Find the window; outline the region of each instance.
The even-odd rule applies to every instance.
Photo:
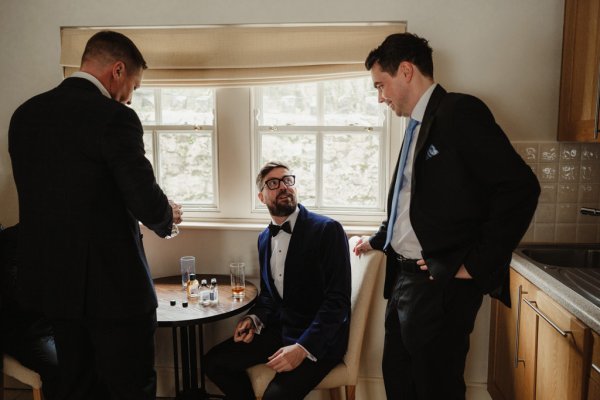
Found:
[[[135,92],[132,108],[138,113],[144,127],[144,143],[147,157],[153,165],[158,182],[170,199],[175,199],[189,210],[205,210],[216,209],[218,205],[218,194],[216,174],[217,168],[216,145],[214,123],[215,94],[213,89],[201,88],[142,88]]]
[[[377,92],[373,87],[370,77],[261,87],[254,88],[255,115],[256,171],[266,161],[279,160],[289,164],[296,174],[302,177],[297,184],[300,201],[311,208],[330,212],[357,211],[380,211],[384,210],[386,160],[385,153],[387,138],[384,122],[385,109],[378,104]]]
[[[261,165],[268,160],[279,160],[288,163],[298,177],[299,200],[311,209],[326,214],[337,214],[336,218],[342,220],[379,222],[384,210],[387,185],[388,139],[386,124],[387,109],[379,104],[370,77],[249,88],[143,87],[134,93],[132,104],[143,124],[146,155],[153,165],[158,182],[170,198],[184,205],[188,222],[195,220],[234,221],[265,219],[266,209],[257,199],[254,178]]]

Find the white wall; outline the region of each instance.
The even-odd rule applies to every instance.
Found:
[[[64,26],[115,26],[319,22],[408,21],[408,30],[429,39],[434,51],[435,77],[448,90],[469,92],[482,98],[491,108],[500,124],[512,140],[555,140],[556,134],[562,32],[563,0],[455,0],[450,2],[437,0],[303,0],[221,0],[217,1],[197,0],[106,0],[102,1],[80,0],[0,0],[0,87],[2,91],[0,103],[0,222],[9,225],[17,221],[16,195],[7,150],[7,133],[10,117],[17,106],[31,96],[54,86],[62,80],[59,65],[59,27]],[[256,231],[220,231],[184,229],[182,236],[170,242],[156,240],[146,231],[145,244],[155,276],[177,273],[179,255],[195,254],[208,272],[224,272],[228,261],[237,257],[256,267]],[[359,398],[377,399],[383,396],[379,362],[381,351],[383,300],[379,298],[372,314],[380,319],[372,324],[362,368]],[[489,305],[486,301],[478,319],[466,374],[467,381],[474,387],[486,381]],[[217,325],[209,330],[214,339],[227,335],[229,327]],[[484,399],[488,397],[471,392],[470,399]]]

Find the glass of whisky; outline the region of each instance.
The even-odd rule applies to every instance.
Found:
[[[235,262],[230,264],[231,288],[232,294],[233,299],[240,299],[244,298],[245,294],[245,263]]]

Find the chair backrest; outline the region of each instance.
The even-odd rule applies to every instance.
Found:
[[[347,351],[344,357],[344,364],[347,366],[350,382],[357,382],[361,350],[370,307],[377,278],[384,256],[383,252],[374,250],[357,257],[352,251],[359,239],[360,238],[355,236],[349,239],[352,282],[351,303],[352,314],[351,319],[349,342]]]
[[[24,366],[18,361],[12,357],[4,353],[3,358],[3,373],[21,382],[30,386],[35,389],[38,389],[42,387],[42,382],[39,374],[36,372]]]

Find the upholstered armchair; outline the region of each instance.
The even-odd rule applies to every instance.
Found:
[[[365,330],[368,322],[369,311],[374,293],[373,293],[378,274],[384,261],[384,254],[380,251],[371,251],[360,256],[356,256],[352,251],[359,238],[353,236],[349,241],[352,280],[351,307],[352,312],[348,348],[343,361],[334,368],[319,384],[315,389],[330,389],[331,399],[340,399],[338,388],[345,387],[346,400],[354,400],[360,362],[360,358]],[[276,372],[262,364],[251,367],[247,371],[250,377],[257,400],[261,398],[267,386],[274,376]]]

